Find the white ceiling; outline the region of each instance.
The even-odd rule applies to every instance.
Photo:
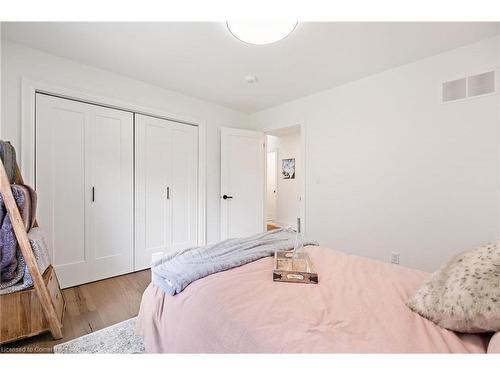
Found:
[[[301,23],[289,37],[274,44],[258,46],[243,43],[232,36],[223,23],[200,22],[130,23],[4,23],[2,34],[3,38],[160,86],[175,91],[249,113],[267,108],[357,79],[495,35],[499,29],[496,23]],[[256,75],[260,81],[256,84],[247,84],[243,78],[249,74]]]

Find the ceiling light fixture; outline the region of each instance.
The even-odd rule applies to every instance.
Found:
[[[254,21],[256,22],[248,21],[228,21],[226,23],[228,29],[233,36],[242,41],[250,44],[261,45],[270,44],[285,38],[295,29],[298,24],[298,21]]]

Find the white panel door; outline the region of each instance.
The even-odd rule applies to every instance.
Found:
[[[36,188],[38,195],[38,217],[40,226],[45,230],[52,259],[62,287],[72,286],[133,271],[133,118],[131,113],[40,94],[36,94]]]
[[[264,173],[265,169],[264,154],[264,134],[260,132],[228,128],[221,128],[221,218],[220,233],[221,241],[228,238],[248,236],[264,231]]]
[[[135,269],[140,270],[150,267],[152,253],[169,252],[197,245],[198,178],[198,131],[196,127],[148,116],[136,114],[135,122],[136,126],[135,154],[136,160],[136,201],[135,219],[136,223],[135,259]]]
[[[170,249],[174,251],[198,245],[198,128],[194,126],[173,122],[171,122],[171,137],[172,141],[170,194],[171,208],[170,228],[171,238]]]
[[[92,261],[92,279],[96,280],[133,271],[133,211],[134,207],[133,196],[133,113],[97,106],[92,106],[93,128],[91,134],[92,139],[87,150],[90,154],[90,176],[87,180],[90,185],[91,194],[89,215],[90,253]]]
[[[37,217],[38,223],[45,232],[51,260],[57,271],[58,278],[62,286],[68,286],[85,277],[89,271],[89,258],[86,234],[86,213],[91,195],[86,181],[85,158],[90,156],[85,152],[86,143],[90,138],[91,127],[87,125],[92,119],[85,104],[44,95],[36,94],[36,165]]]

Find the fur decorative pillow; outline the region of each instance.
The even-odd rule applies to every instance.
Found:
[[[410,309],[440,326],[454,331],[468,333],[476,333],[494,331],[500,331],[500,251],[497,245],[489,244],[458,255],[430,276],[407,303]]]

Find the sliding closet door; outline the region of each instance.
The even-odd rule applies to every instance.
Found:
[[[197,245],[198,177],[198,133],[196,127],[153,117],[141,115],[135,115],[136,134],[135,145],[136,169],[135,173],[136,189],[136,226],[135,269],[139,270],[150,267],[152,253],[169,252]]]
[[[40,226],[45,230],[52,259],[62,287],[76,285],[133,271],[133,117],[131,113],[40,94],[36,95],[36,188],[38,195],[38,217]]]

